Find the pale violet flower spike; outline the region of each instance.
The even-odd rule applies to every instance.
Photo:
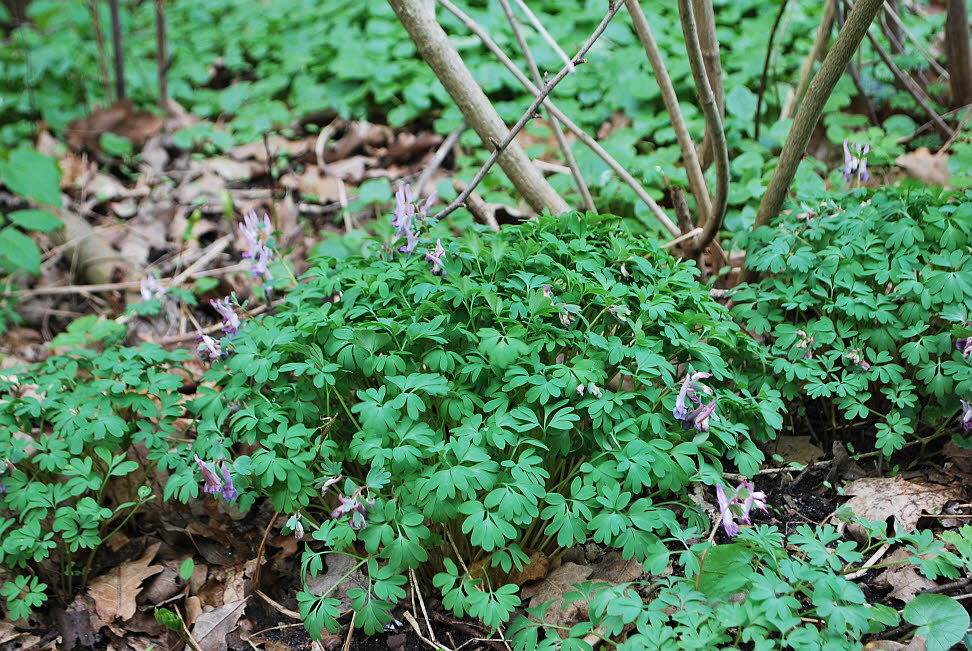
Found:
[[[735,537],[739,532],[739,527],[734,521],[734,515],[732,512],[731,505],[721,484],[717,484],[716,489],[717,499],[721,517],[722,525],[726,533],[730,537]]]
[[[432,263],[432,273],[436,275],[445,276],[445,271],[442,265],[442,258],[445,254],[445,251],[441,244],[441,239],[438,239],[437,241],[435,250],[428,250],[425,256],[425,260]]]
[[[237,334],[240,326],[240,318],[233,308],[231,303],[228,297],[222,299],[210,301],[211,305],[219,314],[223,321],[222,330],[227,336],[232,337]]]
[[[700,380],[709,378],[712,374],[705,372],[691,372],[687,371],[680,388],[673,411],[673,415],[676,419],[685,421],[689,413],[687,405],[687,399],[699,405],[701,402],[696,393],[700,391],[707,394],[712,394],[712,389],[702,384]]]
[[[296,539],[299,540],[303,538],[306,533],[302,524],[302,517],[299,512],[289,517],[286,526],[292,530]]]
[[[211,466],[211,465],[203,461],[197,454],[193,456],[200,469],[204,483],[203,489],[205,493],[214,495],[220,492],[222,488],[222,481]]]
[[[249,258],[251,262],[251,272],[254,278],[262,277],[266,283],[273,279],[269,267],[274,257],[274,252],[270,244],[273,230],[269,217],[265,212],[261,221],[256,212],[251,210],[244,215],[244,220],[240,227],[241,232],[245,239],[249,250],[243,254],[243,258]]]
[[[720,517],[723,528],[729,537],[735,537],[739,532],[739,525],[735,522],[736,518],[747,524],[751,524],[751,510],[755,508],[767,512],[766,495],[763,491],[756,491],[751,483],[744,480],[734,489],[732,499],[728,499],[725,490],[721,484],[716,485],[717,499],[720,511]]]
[[[958,338],[955,345],[956,349],[962,351],[963,358],[968,359],[972,353],[972,337],[967,337],[965,338]]]
[[[194,458],[200,469],[204,482],[204,493],[215,495],[221,493],[224,500],[233,501],[238,497],[238,492],[233,483],[230,473],[229,466],[225,460],[221,461],[220,471],[220,475],[217,474],[213,465],[205,462],[196,454]]]
[[[410,185],[401,181],[395,195],[396,203],[392,223],[396,230],[395,239],[405,238],[406,243],[399,248],[400,252],[410,255],[415,251],[419,241],[419,231],[422,225],[415,219],[420,216],[422,222],[428,217],[431,207],[438,197],[435,191],[417,208],[417,201]]]
[[[715,411],[717,402],[717,398],[713,398],[708,404],[702,403],[691,412],[683,421],[683,428],[686,429],[693,426],[700,432],[709,432],[709,422]]]
[[[200,343],[198,349],[199,353],[204,356],[207,355],[210,360],[215,360],[223,356],[223,352],[219,341],[207,335],[202,335],[199,337]]]
[[[238,492],[233,483],[230,473],[230,468],[225,460],[221,462],[221,474],[223,483],[221,492],[224,500],[233,501],[238,497]]]
[[[148,301],[159,298],[163,298],[167,291],[161,286],[156,278],[152,275],[148,275],[142,279],[140,287],[141,296],[143,301]]]
[[[962,424],[964,429],[968,430],[972,429],[972,404],[964,400],[960,400],[962,407],[963,411],[962,418]]]
[[[867,169],[867,155],[869,152],[869,144],[862,145],[854,143],[852,146],[854,151],[851,151],[851,145],[846,138],[843,143],[844,159],[843,176],[844,174],[845,183],[850,184],[855,180],[865,184],[869,179],[869,173]]]

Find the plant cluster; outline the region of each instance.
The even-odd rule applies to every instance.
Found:
[[[747,329],[765,338],[773,358],[772,367],[785,400],[821,416],[810,425],[840,441],[856,430],[873,438],[875,447],[887,456],[917,436],[933,436],[961,420],[968,429],[972,422],[963,418],[962,400],[972,401],[972,361],[963,343],[972,331],[972,193],[950,193],[922,187],[907,186],[870,191],[858,190],[827,197],[809,196],[771,226],[758,229],[749,240],[748,266],[764,274],[759,283],[740,287],[733,295],[733,314]]]
[[[680,575],[660,576],[651,581],[614,585],[586,582],[564,596],[562,607],[577,601],[586,604],[590,619],[569,629],[549,624],[543,619],[551,604],[527,609],[529,617],[519,616],[508,629],[515,650],[592,649],[588,636],[618,640],[617,650],[740,648],[769,649],[858,648],[864,636],[876,634],[899,624],[902,616],[888,605],[869,605],[862,589],[847,577],[881,544],[902,545],[909,555],[904,560],[877,565],[914,564],[926,578],[955,577],[969,567],[972,526],[943,535],[960,551],[952,553],[929,533],[885,535],[885,523],[869,523],[855,519],[872,536],[863,544],[845,540],[837,527],[801,525],[786,537],[777,528],[763,525],[743,529],[731,544],[713,545],[709,542],[690,544],[689,538],[700,536],[698,532],[686,531],[673,541],[685,550],[671,556],[684,572]],[[964,639],[970,617],[961,604],[945,594],[920,594],[903,609],[903,620],[916,627],[913,634],[925,637],[928,648],[947,649]]]
[[[98,548],[114,533],[122,528],[146,502],[153,498],[155,473],[178,468],[186,471],[189,448],[175,424],[184,414],[181,377],[173,372],[186,355],[147,344],[134,348],[116,346],[125,328],[101,333],[101,344],[94,349],[76,348],[27,369],[14,370],[0,378],[0,456],[4,461],[0,505],[0,564],[8,578],[0,591],[6,598],[7,611],[13,619],[24,617],[47,600],[48,585],[65,604],[91,577]],[[185,494],[197,495],[198,487],[194,477]]]

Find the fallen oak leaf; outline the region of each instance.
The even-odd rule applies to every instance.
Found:
[[[162,571],[164,567],[160,565],[150,566],[161,544],[157,542],[149,547],[141,558],[121,564],[95,579],[89,584],[88,593],[94,600],[96,612],[100,621],[104,624],[109,624],[118,617],[123,621],[130,619],[136,612],[136,598],[141,590],[142,581]]]
[[[894,517],[897,525],[904,532],[913,532],[923,513],[932,513],[942,508],[948,501],[962,499],[962,492],[960,488],[940,485],[922,481],[908,481],[899,476],[892,478],[869,478],[859,479],[846,486],[845,493],[853,496],[846,504],[857,516],[872,521],[883,521],[890,517]],[[866,532],[858,525],[850,523],[847,530],[857,539],[866,539]]]
[[[227,603],[216,609],[200,614],[196,619],[191,632],[192,637],[198,642],[199,647],[208,651],[226,651],[228,647],[226,637],[236,628],[245,608],[246,600],[242,599],[237,601]]]

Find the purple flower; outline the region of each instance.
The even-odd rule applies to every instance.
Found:
[[[445,255],[445,251],[441,244],[441,240],[437,239],[436,247],[435,250],[428,250],[425,256],[425,260],[432,263],[432,273],[436,275],[445,276],[445,271],[442,265],[442,256]]]
[[[354,492],[350,498],[340,495],[338,497],[340,504],[331,514],[332,519],[338,519],[345,515],[350,515],[350,528],[357,530],[364,529],[367,525],[366,517],[369,511],[375,504],[375,500],[371,499],[365,500],[361,500],[361,487]]]
[[[862,145],[853,143],[854,153],[852,153],[849,140],[845,139],[843,143],[844,159],[843,175],[846,183],[849,184],[854,180],[865,183],[869,180],[869,174],[867,168],[867,155],[869,152],[869,144]]]
[[[713,398],[709,403],[700,403],[683,421],[683,428],[686,429],[693,426],[700,432],[709,432],[709,421],[715,410],[717,402],[717,398]]]
[[[846,356],[853,364],[859,366],[862,371],[868,371],[871,367],[870,363],[866,361],[860,348],[856,348],[848,352]]]
[[[214,360],[224,356],[220,342],[207,335],[200,335],[198,339],[201,342],[198,347],[199,354],[204,356],[208,355],[209,360]]]
[[[734,514],[732,513],[731,504],[727,498],[724,489],[721,484],[717,484],[716,489],[717,499],[720,510],[721,519],[724,530],[729,537],[734,537],[738,535],[739,529],[738,525],[734,521]]]
[[[219,314],[222,318],[223,322],[222,331],[230,337],[235,336],[238,332],[240,325],[240,320],[231,303],[228,297],[217,300],[210,300],[211,305]]]
[[[762,491],[755,491],[752,483],[744,480],[733,491],[732,499],[727,498],[725,490],[721,484],[716,485],[717,500],[720,510],[720,517],[724,530],[729,537],[735,537],[739,532],[739,528],[735,521],[736,518],[747,524],[751,524],[750,511],[755,508],[768,512],[766,504],[766,494]]]
[[[698,390],[708,394],[712,394],[712,389],[702,384],[700,380],[710,378],[712,373],[702,372],[696,372],[694,373],[687,371],[676,399],[676,404],[673,410],[673,415],[676,419],[684,421],[688,415],[687,400],[690,400],[699,405],[701,402],[697,395]]]
[[[428,217],[431,207],[437,199],[437,191],[433,191],[431,195],[428,196],[419,209],[419,213],[424,219]]]
[[[422,225],[421,223],[416,223],[416,216],[420,217],[423,221],[427,218],[432,205],[437,199],[437,192],[433,192],[417,209],[416,200],[410,185],[400,182],[395,195],[396,207],[393,213],[392,225],[396,228],[395,240],[404,237],[407,243],[400,247],[398,251],[412,255],[420,239],[418,233]]]
[[[964,400],[960,400],[962,407],[963,411],[962,420],[963,427],[966,431],[972,429],[972,404]]]
[[[795,335],[801,339],[795,345],[797,349],[805,350],[804,359],[810,360],[813,356],[812,349],[814,344],[814,340],[813,336],[808,336],[802,329],[796,331]]]
[[[229,501],[233,501],[238,497],[238,492],[233,483],[230,473],[230,468],[224,459],[221,464],[222,488],[222,495],[225,500]]]
[[[155,299],[164,297],[167,291],[159,284],[157,279],[151,275],[147,275],[141,280],[140,291],[143,301],[149,301]]]
[[[262,220],[258,219],[256,212],[251,210],[244,215],[244,222],[240,226],[240,230],[246,241],[249,251],[243,254],[243,258],[249,258],[251,262],[251,272],[254,278],[262,277],[265,283],[273,279],[269,267],[273,260],[274,251],[271,245],[272,227],[269,216],[265,213]]]
[[[215,495],[220,492],[222,488],[222,481],[210,465],[202,460],[197,454],[193,456],[200,469],[204,482],[204,493]]]
[[[331,478],[329,478],[325,481],[321,489],[322,497],[326,492],[329,487],[337,483],[341,480],[342,476],[338,475]]]
[[[963,338],[958,338],[955,345],[956,349],[962,351],[962,357],[968,359],[971,354],[972,356],[972,337],[967,337]]]
[[[541,286],[542,293],[545,297],[553,300],[551,285],[545,284]]]
[[[213,464],[205,462],[195,453],[194,458],[200,469],[204,482],[204,492],[211,495],[221,494],[223,498],[228,501],[233,501],[238,497],[238,492],[233,483],[230,473],[230,468],[225,460],[221,461],[220,470],[220,475],[217,475]]]

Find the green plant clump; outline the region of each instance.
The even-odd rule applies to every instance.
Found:
[[[734,316],[755,334],[767,336],[774,359],[773,366],[783,397],[823,416],[812,425],[838,440],[847,439],[854,430],[873,437],[875,447],[887,456],[917,436],[936,436],[958,421],[972,429],[972,410],[961,406],[972,400],[972,328],[972,192],[954,193],[914,186],[870,192],[861,190],[827,198],[808,200],[750,238],[747,265],[764,275],[759,282],[734,292]]]
[[[351,590],[357,623],[370,633],[381,629],[403,592],[407,569],[431,572],[429,549],[441,549],[448,556],[434,580],[450,609],[482,618],[491,628],[505,622],[519,601],[515,585],[458,570],[456,563],[479,561],[503,574],[524,565],[535,550],[550,555],[590,539],[623,552],[624,557],[664,564],[668,553],[661,536],[682,531],[679,514],[705,528],[708,520],[699,510],[677,506],[689,481],[716,482],[726,462],[750,474],[763,458],[755,443],[768,440],[781,423],[779,394],[766,387],[757,344],[740,330],[696,279],[696,270],[643,239],[619,229],[617,219],[570,214],[504,229],[500,234],[473,232],[426,255],[402,253],[387,244],[370,257],[319,261],[274,315],[242,328],[227,359],[216,361],[205,381],[218,387],[194,403],[199,422],[197,448],[210,449],[245,442],[254,451],[234,462],[240,490],[268,495],[278,511],[293,514],[288,525],[299,532],[308,521],[315,541],[303,555],[304,576],[321,572],[327,552],[347,553],[368,576],[367,589]],[[300,610],[313,635],[336,626],[338,600],[304,589],[299,596]],[[715,410],[709,419],[672,416],[687,393]],[[686,374],[712,373],[704,383],[682,383]]]
[[[186,357],[182,352],[171,353],[154,344],[125,349],[111,344],[125,332],[104,333],[105,351],[76,348],[26,369],[13,369],[0,380],[0,508],[0,566],[8,578],[0,590],[11,618],[20,619],[48,600],[48,585],[63,605],[84,588],[92,574],[99,546],[126,524],[144,503],[152,499],[154,471],[185,465],[187,444],[172,441],[177,438],[175,420],[184,416],[181,376],[168,372]]]

